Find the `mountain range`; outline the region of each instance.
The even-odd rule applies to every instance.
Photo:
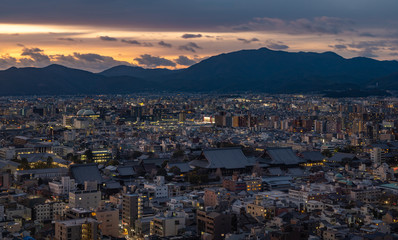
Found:
[[[117,66],[106,70],[100,73],[94,73],[82,70],[69,68],[59,65],[52,65],[42,68],[17,68],[13,67],[6,70],[0,71],[0,96],[17,95],[54,95],[130,93],[148,91],[218,92],[237,92],[300,93],[332,91],[370,91],[375,88],[379,92],[383,90],[398,90],[398,61],[382,61],[361,57],[346,59],[332,52],[319,53],[274,51],[266,48],[261,48],[254,50],[243,50],[219,55],[211,57],[185,69],[176,70],[160,69],[148,69],[132,66]]]

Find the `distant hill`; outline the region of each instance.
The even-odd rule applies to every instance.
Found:
[[[311,53],[303,52],[293,53],[281,51],[274,51],[264,48],[256,50],[244,50],[216,56],[210,58],[192,66],[183,71],[166,77],[167,85],[176,90],[203,91],[232,91],[241,90],[245,91],[286,92],[298,92],[319,91],[327,89],[356,88],[375,78],[396,72],[398,68],[398,62],[394,61],[379,61],[367,58],[360,58],[346,59],[332,52],[318,53]]]
[[[378,86],[376,87],[383,89],[398,90],[398,72],[382,77],[378,78],[377,78],[369,82],[370,85],[374,87]]]
[[[52,65],[42,68],[11,68],[6,70],[0,71],[0,95],[54,95],[77,94],[89,94],[112,93],[127,93],[133,91],[143,90],[151,88],[151,84],[144,80],[132,77],[108,77],[81,70],[68,68],[60,65]]]
[[[157,69],[145,69],[140,67],[126,66],[117,66],[96,74],[91,72],[54,65],[43,68],[11,68],[0,72],[0,95],[87,94],[110,93],[129,93],[143,91],[180,91],[203,92],[231,92],[248,91],[278,93],[299,93],[334,91],[349,91],[366,90],[368,86],[376,86],[376,81],[381,90],[398,90],[398,61],[380,61],[362,57],[346,59],[332,52],[319,53],[305,52],[294,52],[275,51],[264,48],[255,50],[244,50],[217,55],[207,59],[188,68],[179,70]],[[367,91],[368,95],[378,91]]]
[[[146,79],[157,78],[164,75],[168,75],[171,74],[176,71],[171,70],[167,69],[146,69],[141,67],[120,65],[121,66],[116,66],[106,70],[100,73],[102,75],[110,77],[121,76],[128,76]]]

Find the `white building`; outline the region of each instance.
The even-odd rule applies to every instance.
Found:
[[[64,213],[66,205],[64,202],[50,202],[52,203],[39,204],[35,206],[34,207],[33,214],[33,218],[36,220],[42,221],[47,220],[54,220],[56,215],[62,216]]]
[[[155,235],[161,237],[165,237],[181,235],[184,231],[185,227],[185,217],[183,213],[179,212],[172,214],[170,211],[163,216],[158,216],[154,217],[150,224],[150,231],[151,235]]]
[[[154,184],[150,184],[148,183],[144,184],[144,188],[146,188],[154,191],[154,197],[157,198],[168,198],[169,196],[168,186],[164,184],[164,177],[162,176],[157,176],[157,177]]]
[[[84,129],[88,128],[90,124],[89,120],[85,119],[82,119],[78,118],[74,120],[73,126],[77,129]]]
[[[180,208],[181,210],[183,207],[183,203],[180,201],[174,198],[172,199],[168,202],[167,203],[168,208],[171,210],[175,210]]]
[[[51,192],[55,195],[66,195],[70,192],[74,192],[76,189],[76,184],[74,179],[70,179],[70,177],[62,177],[60,182],[54,181],[53,182],[49,182],[49,187]]]
[[[53,154],[57,154],[56,155],[64,157],[65,156],[69,153],[73,153],[73,148],[68,147],[64,146],[53,146],[52,149]]]
[[[372,186],[373,187],[362,187],[361,189],[359,185],[358,188],[359,189],[355,189],[351,190],[350,195],[350,199],[353,201],[360,201],[368,203],[377,202],[381,196],[382,192],[380,189]]]
[[[373,164],[376,166],[377,166],[381,165],[382,159],[382,154],[383,156],[382,150],[383,149],[379,148],[375,147],[377,148],[373,148],[370,154],[371,159]]]
[[[311,212],[317,210],[323,210],[324,208],[324,203],[323,203],[319,201],[311,200],[307,202],[306,207],[307,212]]]

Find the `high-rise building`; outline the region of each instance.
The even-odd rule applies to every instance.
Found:
[[[179,122],[185,122],[186,120],[186,113],[184,112],[180,112],[179,115]]]
[[[99,227],[101,231],[102,235],[109,236],[117,238],[119,235],[119,210],[117,209],[107,207],[104,205],[94,212],[94,214],[96,218],[100,223]]]
[[[133,228],[134,228],[136,220],[142,217],[142,206],[141,201],[142,201],[138,194],[125,194],[123,195],[122,206],[122,223],[124,228],[128,230],[127,231],[130,235],[131,233]]]
[[[373,148],[370,154],[371,160],[373,164],[377,166],[381,165],[382,159],[382,157],[383,153],[381,148],[376,148],[378,147],[374,148]]]
[[[84,218],[80,219],[75,219],[63,221],[59,221],[55,222],[55,240],[97,240],[101,239],[98,229],[99,224],[97,220],[90,218]]]
[[[232,228],[231,223],[232,217],[230,214],[215,212],[209,212],[198,210],[197,213],[197,232],[205,239],[212,239],[217,240],[224,239],[225,235],[230,232]],[[209,236],[210,238],[205,237]]]

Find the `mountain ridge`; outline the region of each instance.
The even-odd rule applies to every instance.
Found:
[[[46,94],[50,95],[69,94],[88,94],[129,93],[143,91],[175,91],[198,92],[229,92],[246,91],[276,93],[290,93],[321,92],[327,90],[341,90],[342,88],[363,89],[370,85],[375,85],[375,81],[379,82],[379,86],[389,90],[398,90],[398,61],[379,61],[371,58],[357,57],[347,59],[333,52],[316,53],[312,52],[296,52],[276,51],[265,48],[243,50],[227,53],[223,53],[206,59],[185,69],[172,70],[166,69],[146,69],[141,67],[121,65],[110,68],[98,73],[93,73],[85,70],[69,68],[62,65],[54,64],[41,68],[19,68],[13,67],[0,71],[0,95],[35,95]]]

